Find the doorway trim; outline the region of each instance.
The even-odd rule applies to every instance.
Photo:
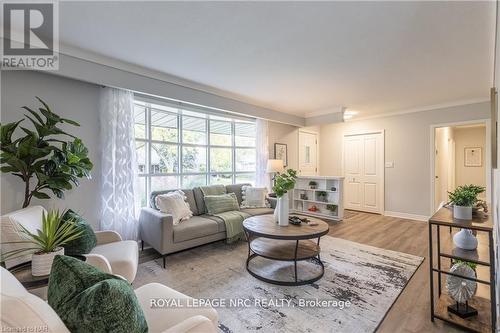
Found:
[[[486,200],[490,205],[491,201],[491,181],[492,177],[491,160],[491,120],[484,118],[485,119],[469,120],[465,121],[431,124],[430,127],[430,212],[429,216],[434,215],[435,181],[435,128],[448,127],[473,124],[484,124],[486,128],[486,151],[484,155],[486,174]]]
[[[385,129],[380,129],[378,130],[360,130],[354,131],[344,132],[342,136],[342,149],[341,156],[342,174],[344,177],[344,181],[348,181],[345,178],[345,138],[349,136],[363,135],[370,134],[381,134],[382,140],[382,148],[380,153],[382,156],[381,161],[381,165],[380,167],[382,171],[381,174],[382,179],[381,182],[381,205],[379,213],[382,215],[385,215]],[[344,191],[344,197],[346,192]]]
[[[316,166],[317,170],[316,171],[316,175],[320,175],[320,148],[319,150],[320,144],[320,133],[313,130],[311,130],[299,128],[298,132],[297,133],[297,146],[300,151],[300,133],[304,133],[316,135],[316,141],[317,139],[316,146]],[[297,152],[297,169],[301,168],[300,167],[300,154],[298,150]]]

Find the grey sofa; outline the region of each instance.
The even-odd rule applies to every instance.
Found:
[[[160,212],[156,206],[156,196],[173,191],[173,190],[160,191],[152,192],[150,198],[151,207],[142,208],[139,221],[139,236],[143,247],[146,242],[163,256],[163,265],[165,268],[165,255],[208,243],[225,239],[226,235],[225,225],[222,219],[214,216],[208,215],[205,207],[203,194],[200,187],[196,187],[192,189],[182,189],[186,196],[189,206],[194,215],[190,219],[177,225],[173,225],[173,220],[171,215]],[[250,208],[241,210],[253,216],[273,213],[275,201],[271,201],[272,208]],[[236,184],[225,186],[227,193],[235,193],[240,205],[242,200],[242,186],[250,184]]]

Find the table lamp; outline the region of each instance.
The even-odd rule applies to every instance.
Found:
[[[283,160],[275,159],[269,159],[267,162],[266,172],[270,174],[273,174],[272,178],[273,182],[273,186],[275,183],[275,178],[277,174],[284,172],[284,165]]]

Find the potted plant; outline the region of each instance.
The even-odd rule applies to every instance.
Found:
[[[323,191],[317,191],[318,202],[319,201],[328,201],[326,200],[328,195],[327,192]]]
[[[319,184],[315,181],[310,181],[309,184],[310,189],[316,189],[318,185]]]
[[[331,212],[332,215],[335,215],[338,206],[334,204],[328,204],[326,207],[327,210]]]
[[[275,219],[280,226],[288,226],[289,208],[289,204],[288,191],[294,188],[296,182],[297,174],[297,170],[289,169],[282,173],[276,176],[275,183],[273,190],[276,194],[278,198],[276,208],[274,214]]]
[[[64,250],[63,245],[82,236],[83,230],[72,220],[63,220],[64,213],[61,215],[59,211],[53,210],[42,216],[42,229],[38,230],[34,233],[28,230],[24,226],[19,225],[19,234],[26,240],[14,242],[7,242],[11,244],[27,244],[27,246],[22,248],[6,252],[2,254],[2,261],[11,258],[32,253],[32,276],[42,276],[49,275],[51,270],[53,260],[56,255],[64,255]]]
[[[458,187],[452,192],[448,192],[449,196],[449,200],[452,205],[453,203],[453,216],[458,219],[472,220],[472,208],[478,201],[477,195],[485,191],[485,187],[474,185],[464,185]]]
[[[46,191],[50,191],[59,198],[64,198],[64,191],[79,185],[79,178],[85,177],[90,178],[90,172],[93,166],[88,156],[88,150],[80,139],[75,137],[59,128],[58,124],[67,124],[75,126],[80,126],[75,121],[63,118],[55,114],[44,101],[37,97],[42,106],[37,113],[26,106],[22,107],[31,115],[25,114],[25,118],[13,123],[0,124],[0,149],[1,153],[0,168],[1,173],[9,173],[22,179],[25,186],[23,208],[29,205],[33,197],[40,199],[50,199]],[[18,126],[27,119],[33,124],[34,130],[26,127]],[[22,130],[23,136],[12,137],[18,128]]]

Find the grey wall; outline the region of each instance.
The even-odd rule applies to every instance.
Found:
[[[385,162],[394,161],[394,168],[385,168],[385,210],[395,212],[427,216],[431,214],[430,201],[430,125],[435,124],[490,118],[490,104],[486,102],[402,115],[323,125],[320,131],[320,175],[342,175],[342,149],[344,133],[366,130],[385,130]]]
[[[2,123],[10,122],[22,119],[24,111],[21,107],[26,105],[33,108],[38,107],[38,102],[34,96],[38,96],[47,102],[54,112],[66,118],[72,119],[80,123],[81,127],[75,127],[64,125],[73,134],[81,138],[90,151],[90,157],[94,164],[93,180],[82,180],[79,187],[67,192],[64,200],[57,199],[43,200],[34,199],[31,205],[40,204],[47,208],[55,207],[60,209],[71,208],[81,213],[96,228],[98,223],[100,165],[99,128],[98,105],[100,87],[95,85],[42,73],[27,71],[2,71],[1,78],[1,110],[0,114]],[[1,174],[0,179],[1,191],[0,210],[2,214],[21,208],[23,200],[23,183],[15,176]],[[28,121],[23,125],[28,126]]]

